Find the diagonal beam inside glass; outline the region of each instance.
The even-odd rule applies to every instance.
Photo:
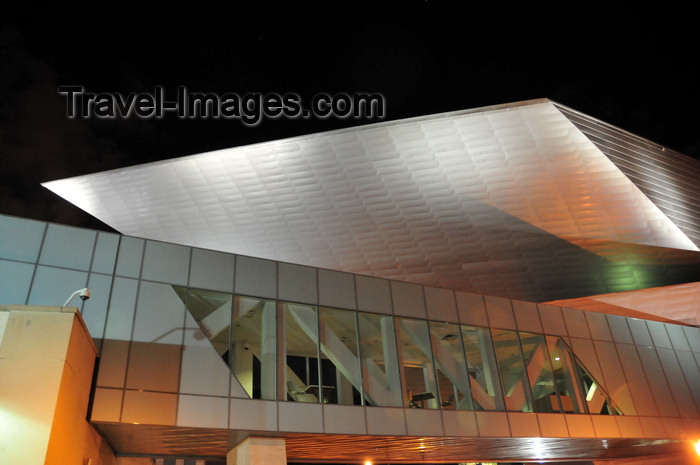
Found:
[[[416,322],[425,334],[418,339],[416,330],[401,320],[402,357],[398,357],[393,320],[388,316],[293,304],[283,304],[287,331],[297,328],[294,334],[277,335],[277,302],[261,298],[238,296],[222,292],[171,286],[199,327],[184,329],[193,332],[193,340],[207,340],[251,398],[274,400],[288,397],[277,385],[278,338],[283,335],[287,357],[285,381],[295,381],[295,393],[315,385],[324,387],[306,401],[358,405],[401,406],[400,359],[405,367],[415,361],[408,357],[406,342],[420,340],[420,346],[410,354],[423,356],[420,379],[427,383],[412,390],[434,394],[422,407],[467,410],[522,411],[616,415],[623,414],[561,337],[540,334],[431,322],[425,328]],[[306,363],[304,367],[296,367],[296,358],[303,357]],[[306,341],[304,351],[298,341]],[[404,384],[410,379],[404,375]]]

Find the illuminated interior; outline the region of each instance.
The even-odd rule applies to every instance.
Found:
[[[238,296],[204,290],[173,287],[224,363],[229,364],[233,373],[250,398],[313,403],[439,409],[599,414],[608,415],[622,414],[561,338],[545,335],[404,318],[396,318],[360,312]],[[285,327],[283,334],[276,334],[277,327]],[[277,353],[283,354],[278,367]]]

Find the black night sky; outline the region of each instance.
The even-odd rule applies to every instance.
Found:
[[[697,159],[700,152],[696,56],[698,41],[691,11],[642,7],[640,3],[627,7],[570,2],[564,10],[561,3],[522,2],[512,5],[500,2],[489,8],[468,1],[465,8],[426,0],[389,3],[307,3],[239,2],[225,10],[205,4],[149,12],[115,4],[97,10],[69,11],[64,7],[24,7],[0,14],[0,213],[101,229],[108,228],[41,187],[40,182],[224,148],[375,122],[346,119],[266,119],[253,128],[235,120],[161,118],[67,119],[66,100],[56,89],[61,85],[79,85],[92,92],[151,92],[161,85],[169,95],[182,85],[191,91],[223,93],[294,93],[308,99],[319,93],[375,92],[385,96],[387,120],[546,97]]]
[[[375,122],[346,119],[266,119],[253,128],[234,120],[160,118],[70,119],[66,116],[66,99],[57,92],[61,85],[83,86],[87,91],[113,93],[151,92],[160,85],[170,94],[182,85],[191,91],[217,93],[293,93],[308,99],[319,93],[380,93],[386,98],[386,121],[545,97],[696,159],[700,158],[700,93],[698,89],[698,16],[689,2],[684,9],[662,2],[457,2],[422,0],[395,2],[273,2],[264,0],[222,3],[170,3],[148,10],[145,1],[136,7],[120,2],[98,2],[82,9],[23,2],[24,6],[0,6],[0,213],[110,231],[108,227],[40,186],[42,182],[220,149]]]

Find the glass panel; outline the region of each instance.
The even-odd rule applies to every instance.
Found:
[[[587,411],[592,414],[615,415],[622,415],[621,411],[613,404],[598,382],[590,374],[576,358],[575,358],[577,375],[582,386],[585,396]]]
[[[144,256],[142,274],[143,279],[181,285],[187,285],[190,255],[190,248],[183,246],[153,241],[147,241]]]
[[[277,264],[273,261],[243,256],[236,256],[235,261],[235,289],[237,293],[251,295],[274,298],[277,294]]]
[[[182,291],[179,287],[145,281],[141,281],[139,291],[133,330],[132,340],[136,341],[181,345],[183,336],[184,327],[185,307],[180,297]]]
[[[133,389],[166,392],[178,392],[180,374],[182,347],[178,344],[166,344],[147,342],[131,341],[127,366],[126,389]]]
[[[91,269],[94,272],[109,274],[113,274],[115,266],[116,258],[119,242],[119,236],[115,234],[100,232],[97,237],[97,241]]]
[[[183,342],[184,348],[182,352],[182,375],[180,381],[180,392],[184,393],[225,396],[229,391],[229,382],[231,375],[228,363],[230,346],[229,341],[232,313],[232,294],[191,288],[187,291],[186,298],[182,295],[188,310],[185,323],[186,329]]]
[[[358,309],[373,312],[388,314],[392,314],[392,306],[390,286],[389,281],[384,279],[373,277],[357,275],[355,281]]]
[[[320,308],[321,368],[322,386],[330,386],[324,390],[324,402],[348,405],[362,405],[361,392],[362,382],[358,344],[358,338],[355,312],[324,308]]]
[[[197,323],[202,332],[208,339],[217,352],[224,360],[228,362],[229,342],[229,337],[231,322],[231,304],[234,297],[230,294],[191,288],[185,293],[185,288],[175,287],[187,309]]]
[[[647,346],[638,345],[636,349],[638,353],[645,376],[660,416],[667,417],[681,417],[663,369],[659,361],[655,348]],[[630,326],[632,327],[632,320],[630,320]],[[685,411],[683,416],[688,415]],[[639,320],[643,324],[644,320]],[[670,381],[675,383],[675,380]]]
[[[49,224],[48,228],[42,249],[39,262],[43,264],[88,271],[92,260],[93,247],[97,232],[88,230],[52,224]]]
[[[532,412],[533,408],[531,398],[528,381],[517,332],[504,330],[497,330],[493,329],[493,341],[498,365],[502,382],[506,407],[507,411],[513,411]]]
[[[584,404],[579,385],[579,380],[576,379],[577,371],[573,357],[561,338],[548,336],[547,338],[557,393],[558,393],[561,404],[561,408],[564,413],[587,413]]]
[[[690,351],[690,346],[688,343],[683,330],[681,326],[675,324],[665,323],[665,325],[668,335],[675,350]]]
[[[319,303],[321,304],[350,309],[356,308],[356,294],[354,277],[352,274],[330,270],[318,269],[318,281]]]
[[[460,335],[459,325],[447,323],[429,322],[433,358],[435,362],[440,406],[445,409],[474,410],[469,387],[469,378],[465,356]]]
[[[125,340],[129,340],[131,336],[134,315],[138,288],[138,280],[115,277],[114,279],[109,308],[108,307],[107,322],[105,329],[105,339]]]
[[[519,334],[524,359],[527,369],[527,373],[530,384],[534,407],[535,411],[543,413],[561,412],[560,400],[556,388],[550,360],[548,347],[544,335],[521,332]]]
[[[434,367],[432,361],[432,353],[427,321],[401,318],[397,320],[398,334],[398,344],[401,352],[402,377],[404,389],[404,398],[405,404],[412,408],[439,408],[437,385]]]
[[[277,270],[278,279],[277,292],[278,299],[307,303],[317,303],[317,297],[318,295],[316,269],[307,266],[285,263],[279,263]]]
[[[637,413],[624,374],[623,369],[619,361],[616,349],[614,343],[603,341],[594,341],[595,349],[597,353],[601,371],[605,376],[606,387],[611,396],[611,400],[627,415],[637,415]],[[596,413],[597,409],[590,409],[591,413]],[[596,383],[597,387],[596,391],[600,388],[600,384]],[[587,388],[586,392],[590,392]]]
[[[470,326],[461,325],[461,333],[468,366],[468,372],[473,401],[474,410],[491,410],[504,411],[504,405],[500,387],[500,383],[489,329]]]
[[[286,363],[284,370],[284,385],[286,389],[286,400],[315,403],[326,399],[333,387],[322,385],[319,380],[317,321],[317,307],[298,304],[285,303],[281,304],[284,321],[284,352]]]
[[[695,354],[700,353],[700,328],[696,326],[681,326],[686,335],[687,340],[691,349]],[[646,321],[647,325],[649,325],[650,321]]]
[[[372,314],[360,312],[358,316],[358,324],[360,341],[359,345],[363,377],[363,401],[365,405],[382,406],[393,406],[398,407],[402,405],[400,382],[400,376],[394,332],[393,320],[391,316]]]
[[[3,260],[0,260],[0,296],[2,296],[2,304],[15,304],[24,305],[26,302],[34,272],[34,264],[29,264]]]
[[[221,252],[199,249],[193,249],[192,253],[189,282],[191,287],[198,287],[228,292],[233,292],[234,268],[234,255]]]
[[[124,399],[122,409],[122,416],[121,421],[129,423],[159,425],[175,425],[178,396],[174,394],[127,390],[124,394]]]
[[[127,363],[130,344],[128,340],[105,339],[102,344],[101,349],[98,375],[97,376],[97,386],[123,388],[125,385]]]
[[[116,275],[121,276],[136,278],[140,276],[143,249],[145,241],[141,239],[125,236],[121,236],[115,273]]]
[[[700,389],[697,388],[700,386],[700,368],[699,370],[697,361],[691,352],[676,350],[675,352],[682,371],[693,395],[696,405],[700,405]]]
[[[83,272],[44,266],[37,266],[36,273],[33,282],[28,301],[29,305],[63,306],[74,291],[81,289],[87,286],[88,273]],[[69,306],[81,309],[84,301],[76,297],[70,301]],[[106,296],[98,296],[93,294],[92,298],[106,298]]]
[[[230,356],[231,368],[236,377],[251,398],[273,400],[277,398],[276,375],[276,309],[274,301],[250,297],[234,296],[234,315],[231,342]]]
[[[614,342],[627,343],[632,344],[633,342],[632,336],[627,323],[627,318],[622,316],[608,314],[606,315],[608,322],[613,338]]]
[[[692,395],[687,384],[679,382],[669,382],[670,387],[679,409],[686,417],[698,417],[698,411],[693,401]],[[656,349],[666,377],[669,381],[674,380],[683,380],[684,378],[681,368],[673,350],[661,348]]]
[[[91,273],[89,279],[89,287],[92,295],[100,298],[91,298],[83,303],[83,308],[82,315],[91,336],[95,339],[103,337],[104,330],[107,313],[108,298],[112,287],[112,276],[104,275],[95,273]]]
[[[35,262],[38,258],[44,233],[46,227],[46,223],[0,215],[0,257],[15,260],[31,262]]]

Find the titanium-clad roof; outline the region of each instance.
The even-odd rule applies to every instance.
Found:
[[[558,105],[559,110],[577,126],[633,183],[698,246],[700,245],[700,162],[630,133],[621,130],[603,122],[593,119],[571,109]]]
[[[700,271],[698,211],[697,161],[672,153],[672,163],[683,160],[682,168],[656,169],[669,163],[665,149],[547,100],[527,102],[402,120],[245,146],[50,182],[44,185],[123,234],[252,256],[531,301],[549,301],[696,281]]]

